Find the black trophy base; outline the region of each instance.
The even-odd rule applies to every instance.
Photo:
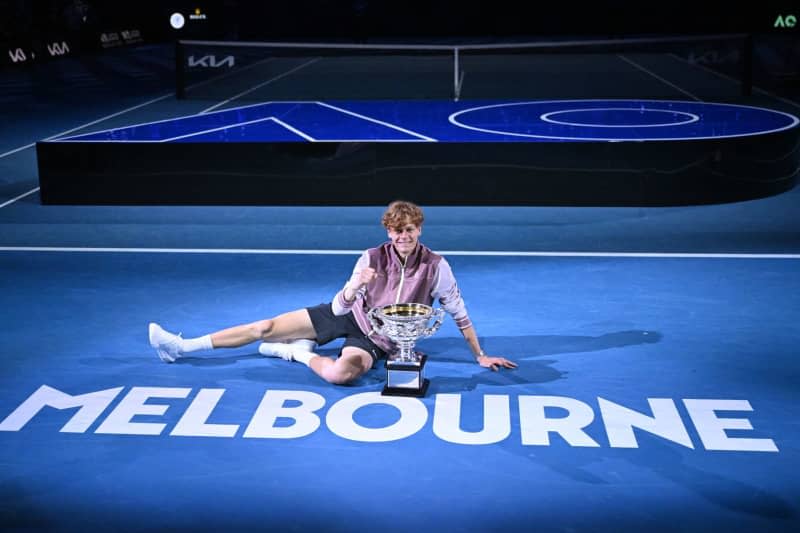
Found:
[[[415,397],[424,397],[426,394],[430,383],[430,379],[424,379],[420,388],[395,387],[391,387],[387,385],[384,387],[381,393],[382,396],[392,396]]]
[[[426,394],[429,384],[429,380],[424,378],[424,369],[428,356],[419,352],[414,352],[418,359],[418,363],[399,362],[390,357],[385,363],[387,374],[386,384],[381,395],[388,396],[422,397]]]

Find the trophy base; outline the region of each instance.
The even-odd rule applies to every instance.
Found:
[[[390,358],[386,361],[387,378],[386,385],[381,394],[385,396],[404,396],[421,397],[425,396],[429,384],[429,380],[424,378],[424,367],[427,359],[426,355],[415,352],[419,359],[412,362],[405,361],[401,362]]]
[[[386,396],[420,397],[424,397],[426,395],[430,381],[429,379],[424,379],[420,388],[391,387],[387,385],[382,389],[381,395]]]

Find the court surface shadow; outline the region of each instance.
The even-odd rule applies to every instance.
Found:
[[[564,354],[593,352],[659,342],[663,336],[659,332],[640,330],[629,330],[594,336],[521,336],[485,337],[480,340],[487,353],[501,355],[517,363],[517,369],[498,372],[476,366],[477,371],[468,376],[449,377],[439,375],[431,384],[430,393],[462,392],[472,390],[479,386],[510,386],[552,382],[564,378],[565,373],[551,366],[558,361],[545,356]],[[439,363],[462,363],[475,365],[470,355],[455,357],[447,354],[462,354],[466,350],[463,339],[456,337],[425,339],[418,344],[419,350],[429,355],[432,361]]]

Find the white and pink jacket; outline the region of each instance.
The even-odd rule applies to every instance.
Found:
[[[350,279],[336,295],[332,302],[332,310],[337,316],[352,312],[355,320],[362,332],[370,337],[375,344],[387,351],[391,351],[394,345],[391,340],[372,331],[367,314],[369,310],[375,307],[399,303],[418,303],[432,305],[435,300],[439,301],[443,309],[451,315],[459,329],[464,329],[472,325],[450,266],[445,259],[420,243],[414,252],[403,261],[393,248],[390,241],[378,247],[368,249],[358,259]],[[344,297],[344,292],[349,283],[356,284],[360,271],[367,267],[375,268],[377,275],[374,280],[358,292],[353,302],[347,302]]]

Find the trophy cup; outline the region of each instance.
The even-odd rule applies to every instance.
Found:
[[[424,378],[424,367],[427,356],[413,349],[417,339],[432,336],[441,326],[444,316],[444,310],[417,303],[404,303],[372,308],[367,314],[374,331],[389,338],[396,343],[398,350],[390,355],[386,361],[387,381],[381,395],[424,397],[430,381]]]

